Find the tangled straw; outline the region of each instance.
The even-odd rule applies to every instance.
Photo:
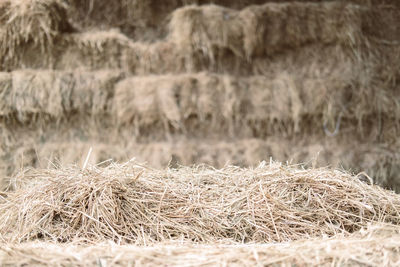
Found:
[[[400,196],[379,187],[362,182],[356,177],[337,170],[321,169],[301,169],[295,166],[286,166],[276,163],[261,163],[257,168],[243,168],[228,166],[222,169],[215,169],[205,166],[183,167],[177,169],[155,170],[131,162],[122,165],[112,164],[105,168],[87,166],[85,170],[73,167],[56,170],[31,170],[22,175],[16,190],[8,193],[0,202],[0,236],[3,241],[19,242],[37,239],[62,242],[98,242],[110,240],[122,244],[148,245],[157,242],[180,240],[201,243],[224,242],[228,243],[281,242],[341,234],[348,235],[372,223],[384,223],[399,224]]]

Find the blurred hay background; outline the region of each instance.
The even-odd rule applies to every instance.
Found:
[[[332,143],[344,145],[337,151],[348,151],[360,143],[379,148],[380,154],[373,158],[358,150],[350,164],[341,164],[354,170],[364,170],[368,161],[368,171],[377,183],[396,190],[398,177],[392,167],[398,165],[397,151],[399,131],[399,51],[398,6],[395,1],[299,1],[281,1],[274,3],[267,1],[217,1],[212,4],[206,1],[165,1],[161,6],[152,1],[127,0],[110,3],[99,0],[75,1],[43,0],[5,1],[1,2],[1,73],[0,78],[1,174],[8,177],[23,166],[39,166],[40,158],[21,160],[20,155],[34,149],[36,156],[55,159],[42,151],[61,151],[62,144],[77,142],[85,147],[131,144],[136,147],[149,146],[149,151],[158,144],[181,139],[199,144],[209,138],[218,143],[246,143],[245,139],[257,139],[257,144],[277,142],[296,143],[310,135],[318,143]],[[249,153],[237,163],[242,165],[253,164],[270,157],[291,160],[280,156],[291,154],[274,149],[253,157]],[[158,166],[165,162],[144,152],[139,157]],[[212,155],[203,158],[214,158],[211,163],[223,167],[226,156]],[[343,159],[333,156],[324,162],[335,166]],[[74,161],[82,156],[78,153],[72,157],[57,157]],[[167,152],[167,157],[184,153],[179,151]],[[106,153],[114,158],[119,153]],[[307,161],[314,156],[295,161]],[[299,144],[296,150],[305,151]]]
[[[386,188],[400,192],[400,89],[400,3],[393,0],[344,1],[176,0],[115,0],[0,0],[0,265],[76,266],[177,265],[244,265],[393,266],[399,263],[399,196]]]

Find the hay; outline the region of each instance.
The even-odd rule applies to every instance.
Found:
[[[75,26],[82,32],[95,29],[100,30],[108,30],[111,28],[118,28],[126,35],[134,39],[152,39],[157,37],[157,27],[165,18],[167,12],[173,10],[175,5],[176,0],[168,1],[164,1],[161,3],[154,3],[150,0],[116,0],[111,2],[102,0],[68,0],[71,8],[68,10],[68,14]],[[154,35],[150,33],[155,32]]]
[[[189,71],[196,70],[195,66],[189,65],[190,62],[186,60],[184,55],[178,51],[173,43],[165,41],[156,41],[158,42],[151,43],[133,42],[128,49],[124,49],[123,60],[123,67],[127,72],[138,75],[160,74],[190,72]]]
[[[145,128],[158,123],[166,132],[175,131],[185,131],[191,128],[197,128],[208,120],[207,129],[223,128],[231,129],[232,135],[237,127],[248,125],[250,121],[267,123],[275,120],[287,122],[289,118],[297,122],[301,114],[299,109],[306,106],[299,98],[300,89],[297,88],[293,79],[284,75],[272,81],[262,76],[238,79],[228,76],[201,73],[194,75],[174,75],[138,77],[133,77],[125,80],[116,85],[114,102],[115,116],[121,124],[132,124],[138,128]],[[313,111],[314,116],[319,112]],[[193,123],[195,117],[197,121]]]
[[[224,74],[229,73],[233,75],[247,76],[252,75],[276,75],[283,71],[292,72],[305,76],[328,75],[332,73],[341,73],[346,76],[351,75],[355,76],[359,70],[360,64],[338,45],[327,46],[315,44],[298,49],[288,50],[283,54],[278,54],[267,57],[255,57],[251,63],[226,51],[217,55],[215,61],[210,61],[206,55],[185,53],[172,42],[163,40],[152,43],[134,42],[115,30],[70,34],[65,34],[57,40],[51,51],[43,52],[36,47],[30,46],[19,48],[19,58],[6,61],[0,68],[3,71],[10,71],[23,68],[61,70],[71,71],[76,69],[90,71],[104,69],[121,69],[129,73],[138,75],[161,74],[175,74],[208,71]]]
[[[56,170],[37,170],[21,173],[16,191],[7,193],[0,203],[0,236],[3,241],[19,242],[38,239],[65,242],[95,242],[112,240],[118,243],[148,244],[164,241],[179,240],[208,243],[226,239],[230,242],[282,242],[340,234],[347,235],[376,222],[384,222],[399,225],[400,197],[389,191],[361,182],[358,178],[339,171],[320,169],[305,170],[276,163],[267,164],[263,162],[257,168],[243,169],[231,166],[218,170],[206,167],[153,170],[138,164],[129,162],[121,165],[113,164],[105,168],[84,165],[83,168],[67,168]]]
[[[114,29],[106,31],[93,31],[81,33],[65,34],[56,40],[54,45],[51,50],[44,52],[36,47],[30,46],[21,47],[18,51],[20,55],[17,59],[7,60],[0,68],[3,71],[10,71],[23,68],[34,69],[46,69],[68,71],[78,70],[85,71],[89,71],[109,69],[122,70],[134,74],[165,73],[178,73],[187,70],[184,62],[177,64],[178,59],[183,57],[172,43],[162,41],[154,43],[134,42],[118,31]]]
[[[12,0],[14,1],[5,0],[0,3],[1,7],[0,21],[2,24],[0,28],[0,56],[3,61],[15,61],[19,56],[19,51],[20,47],[29,46],[34,46],[39,48],[43,51],[48,51],[54,44],[55,39],[63,32],[68,32],[72,30],[71,26],[68,23],[66,16],[66,10],[67,6],[61,0]]]
[[[10,71],[18,69],[39,69],[62,70],[70,71],[77,70],[85,71],[111,69],[120,69],[125,67],[124,58],[125,50],[135,48],[130,48],[133,42],[116,30],[111,30],[107,31],[94,31],[82,33],[74,33],[64,34],[55,40],[53,46],[45,51],[41,51],[38,47],[32,46],[24,46],[18,48],[19,57],[5,60],[0,70],[5,71]]]
[[[158,141],[153,138],[143,142],[133,139],[130,129],[118,132],[113,128],[103,124],[92,126],[88,120],[88,132],[83,131],[76,126],[65,124],[54,129],[49,127],[38,130],[12,129],[9,136],[2,136],[2,147],[0,171],[3,177],[11,176],[25,168],[47,168],[53,166],[63,166],[78,163],[81,167],[86,159],[85,155],[92,148],[89,163],[94,164],[100,163],[111,159],[118,162],[124,162],[134,157],[154,168],[164,168],[175,164],[189,165],[202,163],[221,168],[227,164],[242,166],[256,166],[260,161],[271,158],[275,160],[317,167],[327,166],[344,169],[353,173],[365,172],[373,179],[375,183],[400,193],[400,180],[399,171],[400,161],[399,144],[393,144],[389,147],[379,143],[371,143],[367,140],[354,142],[345,137],[350,133],[341,135],[337,138],[315,135],[298,136],[298,138],[274,136],[270,136],[265,140],[254,138],[249,138],[228,140],[212,139],[208,136],[197,139],[178,136],[166,141]],[[5,179],[5,188],[9,179]]]
[[[281,131],[277,129],[281,123],[286,134],[299,133],[309,129],[310,123],[320,126],[314,130],[323,133],[323,124],[326,129],[334,129],[342,119],[341,128],[356,129],[359,134],[380,136],[383,132],[378,123],[373,123],[378,113],[381,120],[392,124],[399,119],[400,112],[392,113],[399,107],[397,98],[389,98],[390,90],[377,91],[372,88],[353,88],[353,81],[351,75],[331,73],[329,77],[323,73],[317,73],[309,78],[293,73],[284,72],[271,77],[266,76],[236,77],[206,73],[192,74],[134,77],[123,80],[115,86],[114,107],[113,115],[121,126],[131,125],[140,133],[147,132],[151,129],[161,130],[167,133],[200,133],[213,131],[217,134],[222,131],[230,136],[249,136],[249,131],[253,137],[268,136]],[[398,129],[394,128],[392,138]],[[374,95],[374,99],[369,98]]]
[[[97,31],[65,35],[58,45],[58,52],[59,56],[54,68],[61,70],[68,70],[83,69],[87,70],[108,69],[121,69],[123,66],[123,58],[124,50],[129,49],[132,41],[122,34],[115,30],[108,31]]]
[[[115,0],[111,2],[102,0],[68,0],[70,7],[67,12],[72,24],[82,32],[95,29],[107,30],[111,28],[118,28],[126,35],[135,40],[148,40],[153,41],[160,38],[164,35],[166,22],[170,14],[177,8],[191,4],[208,4],[212,3],[220,5],[229,6],[232,8],[242,8],[250,4],[258,4],[264,1],[256,0],[236,1],[216,0],[166,0],[162,1],[146,0]]]
[[[317,239],[278,244],[225,245],[199,245],[180,243],[162,244],[146,247],[127,245],[122,246],[114,244],[99,244],[92,246],[81,246],[74,244],[58,244],[35,242],[20,244],[1,244],[0,249],[0,260],[4,265],[19,266],[25,265],[46,266],[52,266],[56,265],[63,266],[71,265],[78,266],[157,266],[161,265],[174,266],[291,266],[363,266],[367,265],[376,266],[392,266],[397,265],[399,260],[398,251],[400,234],[398,227],[372,225],[367,228],[348,237],[337,236],[329,239]]]
[[[106,113],[113,95],[113,86],[118,80],[122,78],[122,73],[117,71],[79,72],[36,71],[15,71],[7,74],[2,73],[2,82],[0,84],[0,95],[1,99],[0,114],[2,116],[14,118],[21,122],[31,122],[48,117],[55,119],[65,118],[70,114],[76,112],[82,114],[98,115]]]
[[[215,50],[228,49],[236,56],[249,58],[262,55],[270,55],[288,48],[294,48],[313,43],[329,44],[334,43],[340,43],[351,48],[359,40],[361,33],[361,15],[359,6],[348,5],[338,2],[329,2],[327,3],[289,3],[281,4],[269,3],[259,6],[251,6],[245,9],[238,11],[213,5],[205,6],[190,6],[178,9],[173,12],[170,24],[170,31],[169,38],[184,51],[190,53],[199,52],[208,55],[211,60],[215,61]]]

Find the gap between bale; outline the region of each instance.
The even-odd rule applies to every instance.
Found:
[[[88,167],[84,170],[77,168],[67,168],[55,170],[33,170],[21,174],[16,191],[7,193],[0,201],[0,236],[2,241],[19,242],[34,240],[46,240],[58,242],[97,242],[111,240],[121,244],[129,243],[143,245],[164,241],[179,240],[201,243],[209,243],[225,240],[232,242],[282,242],[342,234],[346,236],[372,223],[382,222],[396,225],[400,223],[399,215],[400,199],[395,193],[361,182],[357,177],[336,170],[320,169],[299,169],[294,166],[284,166],[278,163],[262,163],[256,168],[245,169],[229,166],[219,170],[203,166],[187,167],[176,169],[154,170],[139,164],[129,162],[121,165],[113,164],[106,168]]]

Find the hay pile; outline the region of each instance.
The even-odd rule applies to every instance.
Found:
[[[1,24],[0,29],[0,57],[3,64],[6,62],[17,62],[19,57],[19,50],[25,46],[32,46],[37,47],[42,51],[48,51],[53,45],[55,40],[61,33],[73,31],[69,24],[66,15],[66,5],[61,0],[4,0],[0,2],[0,20]]]
[[[312,76],[336,72],[340,72],[354,76],[356,71],[360,68],[360,64],[339,46],[312,45],[299,49],[288,50],[283,54],[277,54],[267,57],[256,57],[250,62],[243,58],[237,57],[227,51],[220,53],[215,61],[211,61],[207,56],[200,54],[186,54],[172,42],[164,40],[152,43],[138,42],[133,42],[117,31],[98,31],[92,32],[69,34],[64,34],[62,38],[58,39],[54,49],[45,53],[34,47],[25,47],[19,51],[20,55],[19,61],[8,62],[2,66],[0,70],[7,71],[23,68],[65,70],[81,69],[86,71],[104,69],[122,69],[128,73],[137,75],[194,73],[204,71],[209,71],[224,74],[228,73],[238,75],[275,75],[283,71],[292,72],[308,76]]]
[[[20,122],[26,123],[48,118],[59,119],[66,117],[75,112],[81,115],[101,115],[107,112],[112,97],[114,92],[114,84],[123,77],[122,72],[114,71],[79,72],[35,71],[23,70],[25,71],[14,71],[10,73],[1,73],[0,80],[0,116],[15,119]]]
[[[37,121],[44,118],[65,119],[75,112],[81,117],[106,115],[112,117],[115,126],[120,125],[132,128],[138,134],[154,129],[163,135],[175,132],[197,132],[205,129],[214,131],[215,135],[228,132],[232,137],[240,133],[243,137],[260,137],[282,132],[289,133],[304,133],[311,129],[310,123],[320,126],[311,133],[323,133],[324,127],[330,131],[348,128],[359,134],[372,137],[379,136],[385,140],[395,140],[400,128],[389,126],[400,118],[400,107],[398,98],[392,96],[397,94],[395,89],[379,90],[372,88],[354,88],[351,73],[331,73],[329,78],[324,72],[308,77],[286,72],[273,76],[262,76],[240,77],[207,73],[172,75],[155,75],[132,77],[126,78],[124,71],[108,70],[90,72],[84,71],[38,71],[26,70],[0,74],[0,117],[13,118],[20,122]]]
[[[351,176],[343,172],[324,169],[314,169],[306,170],[274,163],[262,163],[255,169],[245,169],[229,166],[219,170],[200,166],[189,168],[154,170],[135,163],[129,162],[122,165],[113,164],[104,168],[84,165],[82,170],[78,168],[67,168],[56,170],[34,170],[21,173],[16,180],[16,190],[5,194],[0,203],[0,236],[2,241],[17,242],[33,240],[47,240],[57,242],[97,242],[111,240],[121,244],[130,243],[139,245],[175,240],[209,243],[225,240],[229,242],[282,242],[342,234],[346,236],[370,224],[383,222],[398,225],[400,221],[399,217],[400,199],[396,194],[360,181],[357,176]]]
[[[44,266],[52,266],[56,265],[67,266],[71,265],[76,266],[157,266],[161,265],[172,266],[302,266],[392,266],[398,265],[399,259],[398,252],[400,233],[399,227],[379,226],[370,226],[348,237],[337,236],[329,239],[323,238],[276,244],[224,245],[198,245],[177,243],[158,245],[146,247],[128,245],[120,246],[113,244],[99,244],[95,246],[81,246],[73,244],[59,244],[35,242],[20,244],[1,244],[0,249],[0,260],[4,265],[21,266],[27,265]]]
[[[360,7],[334,2],[319,4],[311,3],[267,4],[260,6],[252,6],[240,11],[211,5],[201,6],[191,6],[178,9],[172,14],[169,33],[165,39],[154,42],[135,42],[114,29],[94,30],[71,34],[61,31],[53,41],[52,49],[44,51],[35,46],[23,46],[18,49],[18,59],[13,58],[4,62],[2,69],[8,71],[20,68],[71,70],[78,68],[88,70],[107,68],[121,68],[134,74],[195,72],[209,70],[222,73],[257,74],[275,74],[289,67],[295,71],[309,74],[326,70],[346,72],[348,61],[355,65],[354,54],[355,45],[361,37]],[[270,25],[268,29],[261,25]],[[221,32],[212,32],[218,28]],[[353,65],[351,69],[358,69]],[[276,36],[270,35],[272,31]],[[333,69],[332,64],[337,65]]]
[[[211,60],[215,60],[215,54],[217,49],[227,49],[237,56],[250,59],[254,56],[270,55],[288,48],[299,47],[310,43],[329,44],[337,43],[352,47],[359,41],[361,33],[361,11],[359,6],[344,4],[339,2],[317,3],[294,3],[283,4],[268,3],[261,6],[251,6],[239,11],[214,5],[200,6],[190,6],[178,9],[173,12],[170,24],[170,39],[185,52],[190,53],[200,52],[209,56]]]
[[[140,142],[132,140],[127,141],[129,134],[116,134],[112,128],[106,128],[101,131],[85,135],[80,132],[62,128],[56,131],[49,129],[44,130],[46,134],[35,134],[31,131],[23,135],[12,136],[20,142],[6,149],[0,156],[4,165],[0,167],[0,171],[4,177],[11,176],[22,168],[29,166],[36,168],[47,168],[51,166],[65,166],[72,163],[83,165],[86,159],[84,155],[92,148],[92,152],[88,163],[95,164],[112,159],[122,163],[135,156],[140,162],[147,162],[149,166],[156,168],[163,168],[167,166],[188,165],[195,163],[203,163],[220,168],[228,164],[240,166],[254,166],[263,160],[271,157],[276,160],[294,163],[300,162],[306,166],[328,166],[349,170],[354,173],[364,171],[374,178],[374,183],[393,190],[400,192],[399,175],[400,157],[399,144],[388,147],[383,146],[378,143],[356,142],[341,138],[337,140],[329,137],[322,139],[317,136],[302,137],[292,140],[280,137],[271,137],[266,140],[255,139],[227,140],[219,140],[201,139],[187,140],[181,137],[176,140],[162,141]],[[61,131],[65,135],[60,135]]]
[[[57,52],[59,55],[57,62],[54,68],[61,70],[67,70],[84,69],[88,70],[101,69],[120,69],[124,67],[124,58],[123,58],[125,51],[131,47],[133,42],[127,37],[116,30],[112,30],[108,31],[95,31],[65,35],[57,47]]]
[[[200,133],[204,130],[209,134],[217,135],[222,132],[231,136],[261,137],[283,132],[287,134],[304,132],[308,130],[323,133],[323,126],[331,131],[348,128],[364,136],[384,135],[386,140],[394,140],[399,128],[392,128],[392,133],[382,133],[382,126],[368,120],[375,120],[378,113],[380,122],[398,120],[400,116],[398,99],[389,97],[390,91],[375,91],[371,89],[353,89],[351,76],[332,72],[330,77],[306,77],[285,72],[275,76],[234,77],[229,75],[218,75],[207,73],[198,74],[164,75],[128,78],[116,84],[114,100],[114,115],[121,125],[131,125],[141,133],[148,132],[150,128],[161,129],[167,133],[179,132]],[[320,126],[313,129],[310,124]],[[369,95],[376,95],[373,100]]]
[[[264,3],[266,1],[254,0],[237,0],[233,2],[225,0],[167,0],[160,1],[150,0],[115,0],[111,2],[106,0],[66,0],[69,3],[68,16],[75,27],[81,31],[85,31],[95,29],[107,30],[111,28],[118,28],[126,35],[135,40],[149,40],[153,41],[163,36],[165,31],[164,27],[169,17],[171,12],[180,7],[192,4],[197,4],[204,5],[212,3],[225,6],[229,6],[230,8],[241,9],[248,5]]]

